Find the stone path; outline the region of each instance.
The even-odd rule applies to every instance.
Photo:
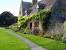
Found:
[[[48,50],[44,48],[43,48],[40,46],[27,39],[17,34],[11,30],[8,30],[10,31],[6,31],[8,32],[12,35],[15,36],[27,44],[28,44],[31,49],[32,50]]]

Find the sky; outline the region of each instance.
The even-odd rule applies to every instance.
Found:
[[[5,11],[8,11],[12,13],[13,15],[18,16],[19,15],[19,11],[21,0],[0,0],[0,14]],[[22,0],[24,1],[31,2],[31,0]]]

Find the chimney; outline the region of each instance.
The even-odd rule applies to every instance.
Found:
[[[32,0],[32,4],[35,5],[37,2],[37,0]]]

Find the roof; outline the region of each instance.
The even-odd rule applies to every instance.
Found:
[[[24,2],[23,0],[22,5],[23,9],[27,10],[32,7],[32,3],[30,2]]]

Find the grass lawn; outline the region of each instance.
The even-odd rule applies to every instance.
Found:
[[[0,50],[30,50],[27,44],[26,44],[19,39],[18,39],[15,37],[11,35],[7,32],[6,31],[5,29],[1,29],[0,27]]]
[[[50,50],[62,50],[66,49],[66,45],[63,43],[59,41],[54,40],[41,37],[32,35],[25,34],[19,33],[17,33],[29,39],[35,43],[45,48],[48,48]]]

